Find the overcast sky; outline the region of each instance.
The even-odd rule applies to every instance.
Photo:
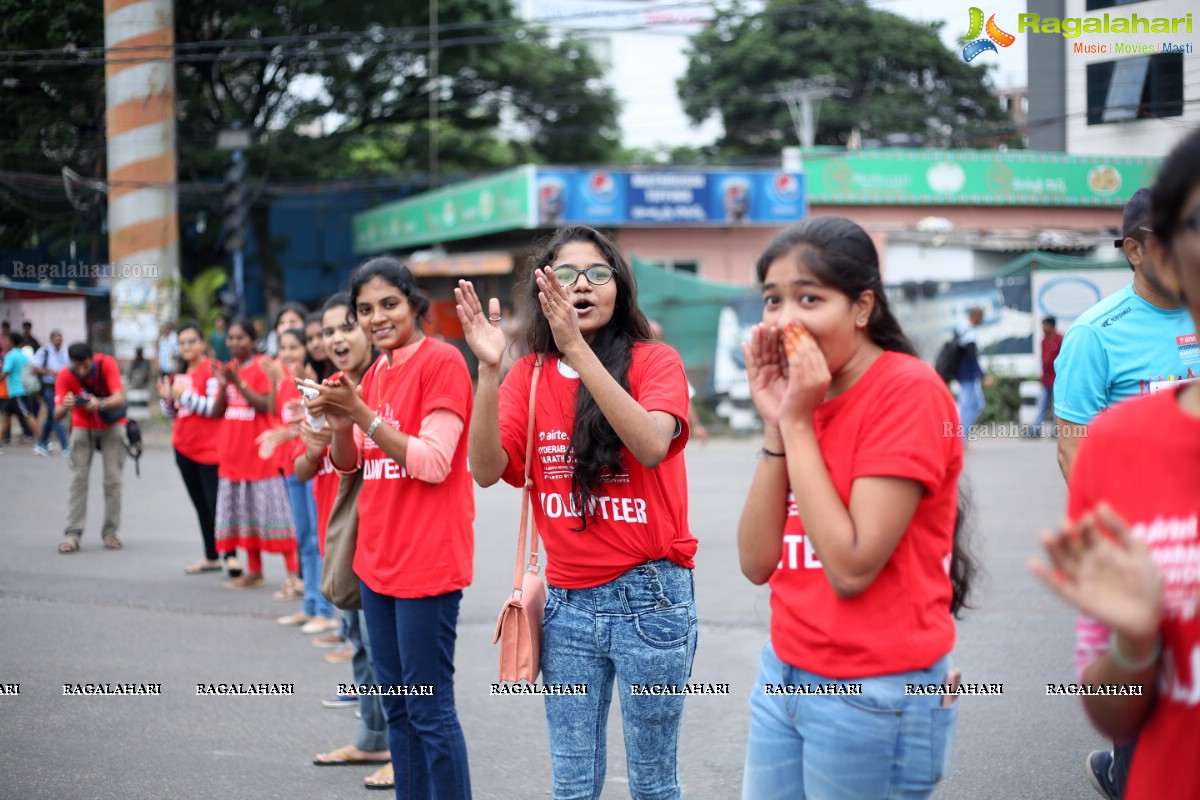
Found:
[[[941,36],[944,42],[953,49],[961,51],[963,44],[956,40],[967,33],[970,9],[973,5],[984,12],[985,20],[995,12],[997,25],[1010,34],[1017,34],[1017,15],[1026,11],[1026,0],[1006,0],[1002,3],[996,0],[907,0],[870,0],[872,5],[911,19],[922,21],[945,21]],[[1011,88],[1026,85],[1027,65],[1026,37],[1018,35],[1015,42],[1007,48],[1000,48],[999,53],[985,52],[972,63],[992,66],[993,80],[998,88]]]

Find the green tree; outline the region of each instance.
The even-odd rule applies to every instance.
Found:
[[[866,139],[900,132],[921,134],[931,146],[980,146],[980,135],[993,135],[1005,119],[997,98],[991,93],[985,67],[967,64],[940,41],[938,34],[941,24],[918,23],[868,5],[865,0],[838,0],[797,6],[786,0],[770,0],[761,8],[739,3],[718,12],[712,24],[693,39],[689,67],[677,87],[686,112],[695,123],[719,113],[726,131],[719,144],[726,155],[778,153],[780,147],[797,144],[791,117],[778,89],[783,81],[826,77],[847,94],[822,101],[815,143],[842,146],[856,127]]]

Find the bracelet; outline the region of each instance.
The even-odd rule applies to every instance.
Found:
[[[1119,651],[1117,633],[1114,629],[1110,634],[1109,645],[1109,654],[1117,665],[1129,671],[1141,671],[1153,665],[1158,659],[1161,653],[1162,643],[1161,636],[1156,637],[1155,644],[1150,654],[1140,661],[1134,662]]]
[[[373,438],[373,435],[376,430],[383,421],[382,416],[377,415],[374,419],[369,427],[366,431],[365,434],[367,438]]]
[[[760,452],[763,456],[770,457],[774,457],[785,458],[786,454],[783,452],[778,452],[770,450],[766,447],[762,447]]]

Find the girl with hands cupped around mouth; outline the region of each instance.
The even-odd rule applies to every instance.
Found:
[[[955,640],[954,614],[963,607],[974,567],[961,544],[958,482],[963,460],[953,399],[932,368],[918,358],[886,303],[876,249],[863,228],[842,217],[816,217],[794,224],[777,235],[756,263],[763,294],[763,319],[743,346],[751,394],[764,424],[763,448],[737,531],[741,570],[752,583],[771,585],[771,628],[750,702],[752,715],[743,782],[744,800],[827,798],[846,800],[928,797],[946,772],[958,706],[935,695],[906,695],[906,684],[953,684],[950,654]],[[831,696],[768,693],[766,687],[822,684],[858,688]]]
[[[612,240],[590,227],[570,226],[558,230],[533,255],[524,289],[524,352],[501,382],[500,368],[505,346],[499,301],[491,298],[486,312],[470,281],[460,281],[455,292],[458,316],[470,347],[479,359],[479,377],[470,435],[471,464],[476,483],[486,488],[501,479],[516,487],[524,486],[527,466],[536,528],[545,543],[547,596],[542,634],[541,667],[544,684],[587,684],[587,696],[545,696],[555,797],[600,797],[605,782],[606,726],[614,685],[619,693],[629,768],[629,790],[632,797],[680,798],[677,752],[684,697],[634,695],[633,688],[644,683],[685,684],[690,674],[698,634],[692,574],[697,543],[688,526],[684,446],[687,440],[688,386],[680,355],[655,338],[638,304],[632,271]],[[538,381],[533,421],[538,445],[532,464],[525,465],[531,384]]]

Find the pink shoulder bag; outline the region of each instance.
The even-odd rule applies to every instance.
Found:
[[[500,642],[499,669],[499,680],[510,682],[522,681],[535,682],[540,672],[540,646],[546,594],[538,562],[538,534],[535,523],[530,520],[531,494],[530,465],[534,456],[533,441],[536,388],[542,365],[540,356],[533,369],[530,391],[524,485],[512,594],[503,607],[498,619],[493,643]],[[529,533],[529,559],[525,560],[527,529]]]

